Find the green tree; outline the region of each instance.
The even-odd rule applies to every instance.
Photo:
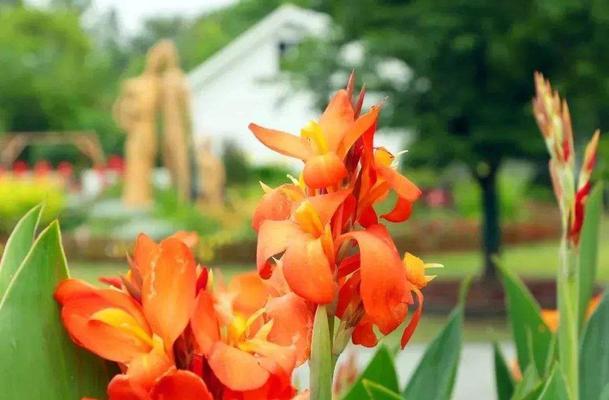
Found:
[[[75,10],[57,6],[47,9],[17,6],[6,6],[0,14],[0,56],[3,68],[0,77],[0,131],[96,130],[109,150],[115,149],[115,144],[116,130],[111,117],[111,106],[118,80],[118,73],[106,53],[82,28],[79,13]],[[48,149],[36,149],[31,156],[31,161],[42,157],[53,160],[71,158],[78,154],[75,149],[56,146]]]
[[[441,167],[456,160],[465,163],[480,186],[484,208],[482,230],[485,276],[493,279],[495,275],[495,256],[500,252],[501,238],[498,200],[497,174],[506,158],[545,159],[543,142],[535,131],[530,105],[533,92],[532,77],[535,70],[543,71],[569,100],[576,130],[591,134],[595,126],[607,126],[609,115],[605,106],[609,100],[609,42],[605,39],[609,33],[609,4],[599,1],[579,2],[567,0],[516,0],[508,2],[492,2],[481,0],[400,1],[394,0],[363,0],[356,2],[332,0],[320,8],[332,15],[339,28],[325,43],[313,42],[297,58],[301,77],[319,92],[332,87],[329,71],[352,68],[338,55],[344,44],[358,42],[364,51],[365,59],[357,65],[369,87],[389,94],[384,121],[391,126],[412,128],[417,136],[405,161],[410,164],[420,163]],[[390,62],[402,62],[410,77],[406,82],[387,78],[380,70]]]

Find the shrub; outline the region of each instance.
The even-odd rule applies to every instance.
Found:
[[[40,178],[24,178],[2,177],[0,180],[0,232],[7,233],[25,212],[37,205],[43,203],[45,206],[42,215],[42,221],[47,222],[57,217],[66,205],[66,199],[65,194],[60,184],[50,179]]]

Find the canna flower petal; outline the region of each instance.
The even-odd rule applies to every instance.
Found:
[[[398,222],[402,222],[407,220],[410,216],[412,212],[413,203],[404,198],[398,198],[398,199],[393,209],[388,213],[381,216],[388,221],[397,223]]]
[[[147,390],[132,384],[128,376],[124,374],[118,374],[113,377],[108,386],[107,390],[108,400],[150,400],[150,398]]]
[[[233,307],[234,311],[248,316],[260,309],[263,308],[266,303],[269,296],[269,290],[266,285],[261,279],[255,271],[246,273],[239,274],[232,278],[227,290],[235,295],[233,302]]]
[[[289,346],[294,345],[296,349],[296,364],[300,365],[309,359],[313,322],[313,313],[311,308],[304,299],[293,293],[289,293],[280,297],[270,298],[266,306],[266,312],[269,319],[273,321],[273,325],[268,337],[268,341],[284,346]]]
[[[258,232],[262,223],[267,220],[272,220],[279,221],[289,219],[294,201],[289,198],[284,188],[285,187],[279,187],[266,193],[265,194],[255,210],[252,219],[252,226],[255,231]]]
[[[343,204],[347,198],[351,193],[351,189],[344,189],[332,193],[314,196],[311,197],[306,200],[311,204],[317,215],[322,226],[329,224],[332,218],[341,204]]]
[[[151,393],[151,400],[213,400],[213,397],[203,380],[198,376],[191,372],[186,370],[173,370],[160,378],[154,387]]]
[[[163,338],[166,347],[170,350],[176,338],[184,331],[188,323],[195,304],[196,277],[196,263],[190,250],[180,239],[168,238],[161,243],[161,251],[149,275],[144,278],[142,293],[142,302],[145,315],[153,331]]]
[[[377,172],[382,179],[395,191],[399,198],[403,199],[413,204],[420,196],[422,192],[418,187],[407,178],[391,167],[381,166],[377,168]]]
[[[413,292],[416,294],[417,300],[417,307],[409,323],[405,329],[401,338],[401,344],[402,350],[407,345],[417,327],[421,317],[423,308],[423,304],[424,300],[422,292],[416,287],[412,287]]]
[[[329,153],[313,156],[306,163],[303,172],[304,181],[310,188],[318,189],[335,186],[340,183],[342,179],[348,175],[348,172],[343,162],[336,153]]]
[[[375,130],[381,108],[380,106],[373,106],[368,112],[357,119],[351,128],[346,133],[342,140],[338,149],[337,154],[340,159],[344,159],[348,152],[362,135],[371,130]]]
[[[137,270],[142,278],[148,275],[152,265],[160,253],[160,246],[145,234],[139,234],[136,240],[133,256],[133,262],[134,266]]]
[[[373,225],[366,230],[350,232],[343,235],[343,239],[353,239],[358,243],[360,251],[361,279],[360,291],[364,308],[371,321],[378,326],[382,334],[388,334],[401,324],[407,312],[406,302],[409,296],[406,277],[399,254],[391,242],[385,227],[378,225]]]
[[[284,276],[291,289],[298,295],[316,304],[327,304],[332,301],[337,288],[333,275],[332,268],[322,245],[322,239],[304,239],[293,241],[287,249],[282,259]]]
[[[208,355],[214,343],[220,340],[220,331],[218,319],[214,307],[214,300],[209,292],[203,290],[198,293],[195,309],[191,318],[191,326],[195,340],[201,352],[205,355]]]
[[[270,377],[270,373],[260,365],[260,361],[253,355],[249,353],[230,346],[218,340],[211,349],[208,361],[211,368],[216,376],[222,384],[235,391],[245,391],[258,389],[264,385]]]
[[[326,138],[329,150],[335,152],[338,148],[344,136],[354,123],[354,111],[352,106],[350,97],[345,89],[338,91],[330,101],[319,121],[319,125]]]
[[[99,289],[77,280],[69,279],[62,282],[58,287],[55,294],[55,298],[62,306],[61,315],[63,323],[71,337],[76,343],[103,358],[113,361],[127,363],[137,356],[149,352],[152,347],[149,328],[139,306],[134,300],[124,293],[113,289]]]
[[[260,275],[263,279],[268,279],[271,275],[273,269],[269,259],[276,256],[285,251],[289,244],[293,240],[302,236],[302,232],[297,225],[289,221],[277,221],[267,220],[261,224],[258,235],[257,250],[257,268]]]
[[[153,340],[154,344],[152,349],[149,353],[140,355],[134,358],[128,365],[127,375],[131,384],[149,390],[151,389],[158,378],[167,372],[170,368],[175,367],[172,361],[165,351],[163,342],[160,337],[155,336]]]
[[[352,335],[352,339],[353,343],[357,345],[361,345],[365,347],[371,348],[377,345],[378,339],[374,332],[373,327],[373,323],[368,318],[364,317],[358,324],[355,328]]]
[[[277,152],[284,155],[305,161],[313,155],[312,149],[306,139],[284,132],[272,129],[262,127],[251,122],[248,127],[252,132],[264,145]]]

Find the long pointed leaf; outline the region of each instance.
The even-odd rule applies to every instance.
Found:
[[[364,380],[378,384],[392,391],[399,392],[399,387],[397,375],[393,358],[390,352],[385,346],[381,346],[358,379],[351,388],[343,400],[356,400],[366,398],[367,392],[363,384]]]
[[[411,379],[404,390],[403,395],[406,399],[429,400],[446,400],[450,398],[458,368],[462,342],[463,308],[461,304],[452,313],[449,321],[445,327],[427,348]]]
[[[512,400],[531,400],[536,399],[539,394],[543,388],[543,383],[535,367],[534,363],[531,363],[524,372],[522,378],[515,388]]]
[[[603,189],[602,184],[597,184],[586,201],[585,213],[581,236],[579,258],[579,307],[580,327],[583,323],[587,307],[593,292],[597,269],[598,250],[600,226],[602,218],[602,199]]]
[[[0,397],[8,399],[37,399],[54,400],[77,399],[84,397],[104,398],[106,385],[109,379],[109,374],[104,362],[74,345],[69,339],[60,322],[59,308],[53,297],[54,290],[59,281],[67,277],[66,263],[62,248],[59,227],[56,221],[42,232],[14,275],[0,304],[0,385],[2,393]]]
[[[367,396],[371,400],[402,400],[399,394],[390,389],[375,382],[364,380],[363,383]],[[361,397],[358,399],[363,399],[367,397]]]
[[[35,232],[39,223],[43,207],[39,205],[27,212],[16,225],[7,242],[0,263],[0,299],[2,298],[12,278],[33,244]]]
[[[609,297],[606,293],[597,309],[591,317],[583,334],[580,353],[580,399],[593,400],[599,399],[599,395],[609,384]]]
[[[542,391],[537,400],[569,400],[566,384],[564,377],[557,363],[552,370],[551,376],[547,380],[544,386]]]
[[[514,391],[514,385],[513,378],[510,372],[509,368],[497,343],[493,343],[496,386],[498,400],[510,400]]]
[[[517,352],[519,365],[522,371],[525,371],[531,362],[534,362],[536,370],[543,376],[545,372],[546,367],[551,348],[552,334],[541,318],[539,306],[526,287],[519,278],[510,271],[501,265],[500,270],[502,274],[508,312]],[[532,358],[529,350],[532,349]]]

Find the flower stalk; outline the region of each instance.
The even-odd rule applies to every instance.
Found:
[[[587,146],[577,181],[576,180],[574,141],[570,114],[567,103],[559,97],[558,93],[552,90],[551,85],[540,73],[535,73],[536,96],[533,101],[533,110],[537,123],[546,143],[550,157],[549,167],[554,191],[560,208],[562,227],[562,236],[559,254],[559,267],[557,273],[557,297],[559,320],[557,331],[559,364],[564,375],[571,400],[579,400],[579,342],[581,316],[580,295],[579,245],[584,216],[584,210],[591,186],[591,174],[595,165],[600,131],[595,132]]]

